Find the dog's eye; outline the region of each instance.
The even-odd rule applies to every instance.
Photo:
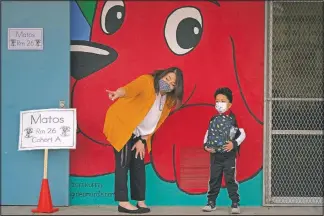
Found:
[[[177,55],[183,55],[188,53],[196,47],[200,41],[201,37],[202,37],[203,27],[202,15],[198,9],[194,7],[183,7],[178,9],[171,13],[167,19],[165,26],[164,33],[167,44],[171,51]]]
[[[100,23],[101,21],[101,27],[103,31],[107,34],[113,34],[118,30],[120,29],[124,21],[125,15],[125,6],[123,1],[119,0],[111,1],[113,0],[110,0],[106,1],[102,10]]]

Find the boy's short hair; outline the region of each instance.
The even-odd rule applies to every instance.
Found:
[[[233,100],[232,92],[229,88],[225,87],[221,88],[220,88],[216,90],[214,94],[214,98],[216,99],[216,96],[219,94],[225,95],[231,104]]]

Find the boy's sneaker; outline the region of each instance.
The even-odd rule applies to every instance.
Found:
[[[231,208],[231,213],[234,214],[240,214],[240,209],[238,203],[232,203]]]
[[[215,202],[211,201],[208,201],[207,205],[202,208],[204,209],[201,209],[205,212],[209,212],[214,211],[216,210],[216,206]]]

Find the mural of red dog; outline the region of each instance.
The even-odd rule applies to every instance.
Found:
[[[94,176],[114,173],[114,150],[105,139],[102,131],[106,112],[111,103],[105,89],[117,89],[142,74],[150,73],[157,69],[161,69],[173,66],[179,67],[184,72],[185,90],[185,103],[180,109],[173,112],[153,137],[151,154],[146,154],[145,163],[152,163],[157,175],[164,181],[175,182],[181,190],[189,194],[199,194],[207,192],[209,169],[209,156],[203,149],[203,139],[211,116],[215,114],[213,93],[217,88],[226,86],[233,90],[233,111],[236,115],[240,127],[244,128],[247,136],[241,147],[237,163],[237,180],[241,182],[250,179],[262,169],[263,123],[264,20],[264,2],[196,1],[111,1],[107,0],[96,3],[89,41],[79,40],[71,41],[71,104],[77,108],[78,122],[77,150],[71,151],[71,165],[70,174],[74,176]]]

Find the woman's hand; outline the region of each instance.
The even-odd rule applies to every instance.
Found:
[[[107,93],[108,91],[109,100],[110,98],[113,102],[116,98],[117,99],[124,96],[125,94],[125,93],[124,89],[120,88],[115,91],[106,90]]]
[[[141,160],[143,160],[145,156],[145,146],[142,142],[141,140],[138,140],[134,145],[131,150],[133,151],[136,147],[136,152],[135,157],[137,160],[137,156],[140,155]]]

